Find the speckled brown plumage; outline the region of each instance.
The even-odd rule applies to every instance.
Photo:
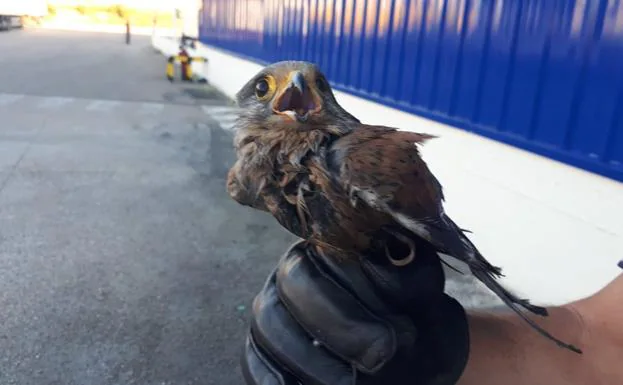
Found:
[[[420,156],[418,147],[434,136],[402,131],[389,127],[364,125],[338,105],[324,76],[314,64],[289,61],[268,66],[247,83],[236,96],[243,111],[237,123],[237,133],[234,144],[239,158],[228,174],[227,187],[231,197],[239,203],[272,214],[281,225],[296,235],[307,240],[321,252],[331,248],[333,254],[355,259],[362,255],[383,254],[399,267],[417,257],[416,244],[427,241],[437,250],[467,263],[472,273],[539,332],[561,345],[574,350],[578,349],[555,339],[522,313],[519,306],[539,315],[547,315],[546,310],[516,297],[495,281],[502,271],[489,263],[443,209],[444,197],[442,187]]]

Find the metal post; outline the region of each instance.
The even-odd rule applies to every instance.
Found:
[[[126,44],[129,45],[131,41],[130,24],[130,23],[129,19],[126,19]]]

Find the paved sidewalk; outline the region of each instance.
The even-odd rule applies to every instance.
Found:
[[[287,245],[293,240],[272,219],[236,204],[225,193],[225,174],[233,161],[232,136],[219,125],[233,107],[207,87],[166,82],[162,65],[144,37],[128,48],[114,35],[40,31],[15,31],[11,38],[0,34],[0,48],[4,53],[19,45],[26,48],[16,55],[0,57],[0,325],[0,385],[241,384],[238,360],[244,338],[251,300]]]

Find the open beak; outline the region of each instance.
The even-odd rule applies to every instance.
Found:
[[[285,115],[301,123],[306,122],[310,115],[320,110],[321,106],[319,101],[310,88],[301,72],[296,71],[291,75],[289,83],[281,95],[278,96],[273,105],[273,111],[278,114]]]

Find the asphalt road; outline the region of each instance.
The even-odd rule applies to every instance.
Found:
[[[23,30],[0,35],[0,153],[0,384],[30,385],[205,384],[242,384],[238,362],[252,299],[280,255],[294,239],[267,216],[235,204],[225,193],[225,174],[234,158],[228,126],[231,115],[230,102],[208,86],[190,86],[164,81],[164,59],[153,52],[146,37],[135,37],[127,47],[121,35]],[[450,291],[461,292],[465,302],[483,304],[490,299],[463,278],[454,277],[449,284]]]

